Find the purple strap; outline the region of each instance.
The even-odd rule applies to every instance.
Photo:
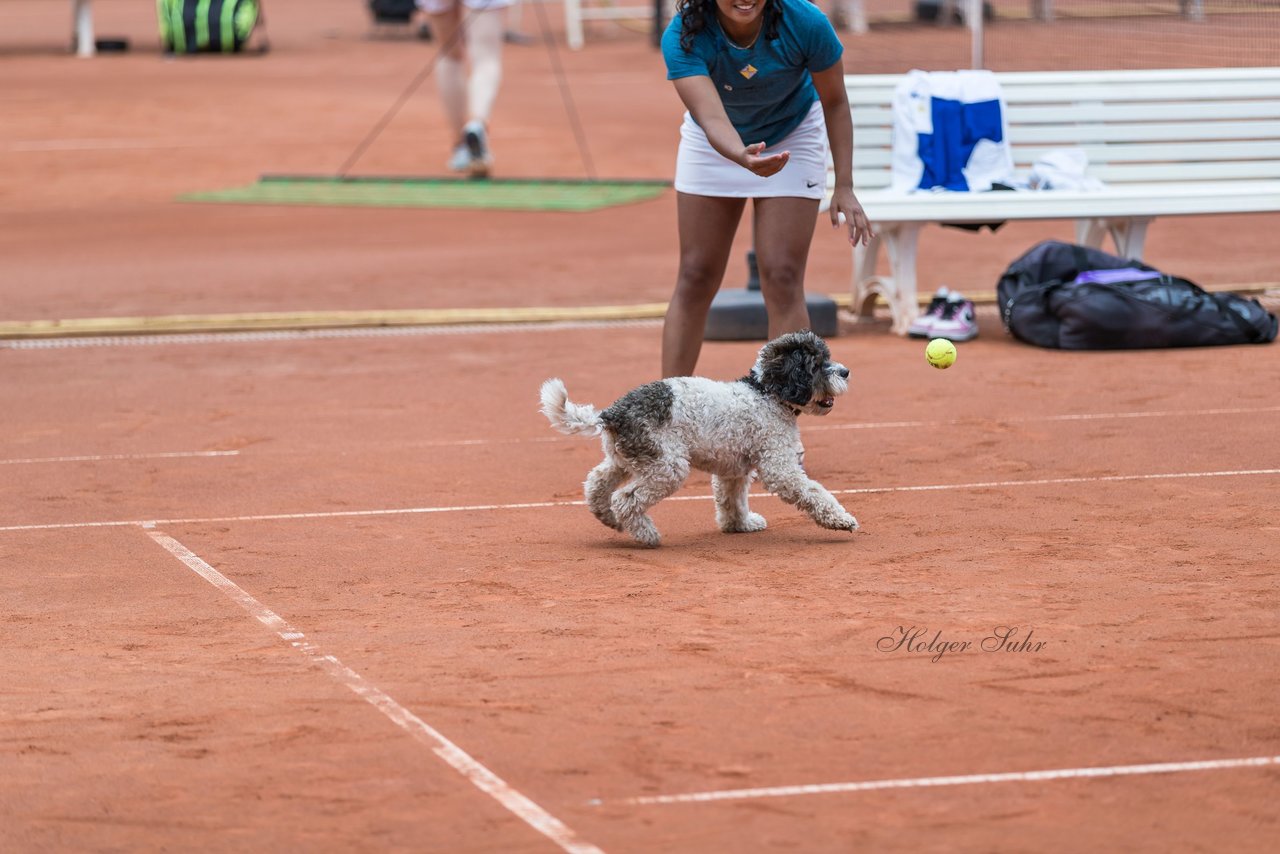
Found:
[[[1118,282],[1137,281],[1160,278],[1162,274],[1157,271],[1134,268],[1121,268],[1105,270],[1090,270],[1081,272],[1071,284],[1096,283],[1109,284]]]

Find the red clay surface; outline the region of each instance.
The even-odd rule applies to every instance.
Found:
[[[804,425],[809,468],[864,524],[860,535],[832,535],[767,495],[754,499],[771,528],[753,536],[716,533],[704,475],[654,512],[665,546],[642,551],[574,505],[597,445],[556,436],[535,409],[539,382],[562,375],[575,400],[603,404],[657,373],[657,325],[502,332],[1,349],[0,469],[0,848],[7,850],[309,850],[550,851],[554,845],[152,540],[155,532],[176,540],[593,845],[607,851],[1268,850],[1280,831],[1277,767],[649,805],[627,799],[687,792],[1280,755],[1280,689],[1277,346],[1070,355],[1015,344],[986,311],[980,335],[945,373],[926,367],[921,346],[864,325],[830,341],[854,379],[831,417]],[[62,55],[64,13],[24,0],[4,54],[6,119],[0,131],[0,286],[6,319],[223,311],[627,303],[665,299],[675,270],[673,199],[586,214],[242,208],[175,204],[176,193],[251,181],[261,172],[334,171],[429,54],[415,41],[371,41],[357,2],[272,3],[273,54],[259,60],[168,62],[145,50],[83,62]],[[678,108],[643,37],[608,28],[579,55],[562,52],[601,176],[667,177]],[[578,175],[544,49],[514,46],[493,136],[502,169],[513,175]],[[1157,222],[1148,244],[1151,261],[1211,285],[1273,280],[1275,216]],[[989,292],[1006,262],[1039,238],[1070,236],[1065,223],[976,235],[936,231],[921,265],[926,279]],[[447,146],[428,90],[394,123],[358,172],[437,174]],[[999,625],[1034,633],[1039,651],[929,653],[880,650],[880,639],[912,626],[975,644]],[[846,288],[848,248],[820,228],[810,275],[814,291]],[[955,32],[898,27],[868,36],[866,53],[918,52]],[[97,2],[100,34],[148,37],[151,10]],[[707,344],[700,370],[729,379],[750,366],[756,344]]]

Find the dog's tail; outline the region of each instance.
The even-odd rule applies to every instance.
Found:
[[[566,387],[560,379],[555,378],[545,381],[541,388],[541,410],[556,430],[569,435],[598,435],[604,430],[599,414],[594,407],[588,404],[575,404],[568,400]]]

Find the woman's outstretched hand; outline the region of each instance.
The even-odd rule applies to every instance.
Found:
[[[762,157],[760,154],[766,147],[765,143],[759,142],[747,146],[738,162],[745,168],[761,177],[769,177],[780,171],[789,162],[789,152],[785,151]]]

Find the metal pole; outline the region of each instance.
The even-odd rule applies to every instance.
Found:
[[[971,32],[971,68],[976,70],[984,68],[984,47],[983,43],[984,29],[984,0],[967,0],[968,8],[966,16]]]

